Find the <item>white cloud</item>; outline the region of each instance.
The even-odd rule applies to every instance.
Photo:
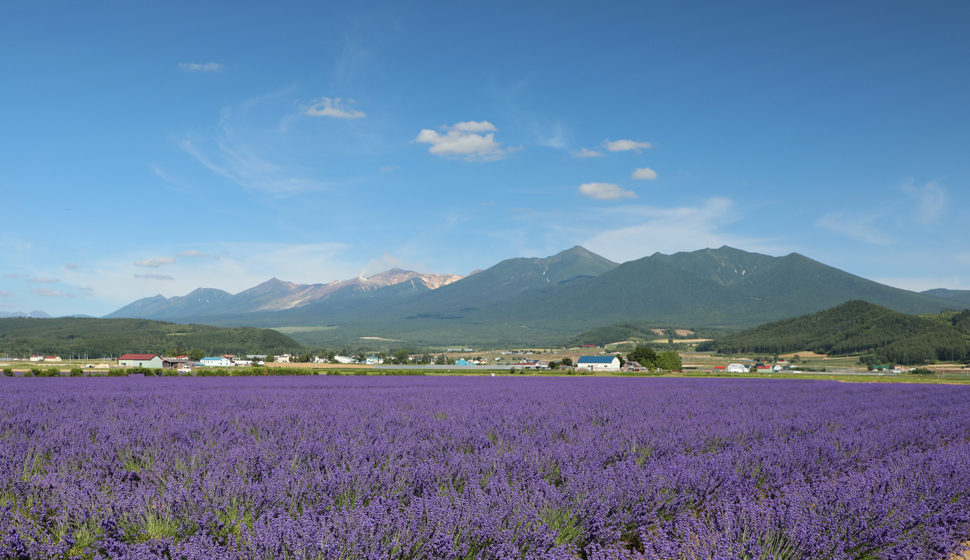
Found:
[[[159,274],[149,273],[144,274],[134,274],[135,279],[136,278],[154,280],[161,280],[170,281],[175,279],[172,276]]]
[[[586,183],[579,186],[578,191],[584,196],[593,198],[599,200],[613,200],[621,198],[639,198],[634,192],[625,190],[615,184],[607,183]]]
[[[83,268],[82,266],[77,264],[73,262],[72,262],[65,265],[65,268],[72,270],[77,270]]]
[[[220,71],[225,67],[221,64],[212,62],[207,63],[183,63],[179,64],[180,68],[186,71],[193,72],[215,72]]]
[[[339,108],[342,98],[335,98],[321,97],[308,107],[306,107],[301,111],[303,115],[316,116],[324,116],[336,118],[350,119],[365,118],[364,112],[347,108]],[[352,103],[354,101],[348,100]]]
[[[867,243],[885,245],[891,243],[891,238],[871,223],[879,219],[880,215],[861,216],[855,213],[849,213],[845,211],[836,211],[823,216],[817,221],[816,225],[854,240]]]
[[[488,121],[475,122],[470,121],[458,123],[451,127],[441,127],[447,133],[443,134],[429,129],[422,129],[414,142],[431,144],[429,153],[443,157],[456,157],[468,160],[479,160],[484,161],[500,159],[510,152],[522,148],[503,148],[501,143],[494,140],[494,132],[498,130]],[[488,132],[485,136],[478,132]]]
[[[28,282],[35,283],[59,283],[60,281],[59,279],[55,279],[47,277],[36,277],[34,278],[30,278]]]
[[[213,257],[210,254],[195,250],[189,250],[178,253],[176,256],[179,257],[187,257],[206,258]],[[213,258],[218,258],[217,256]]]
[[[598,225],[603,222],[612,223],[634,222],[630,225],[596,233],[591,237],[580,241],[581,245],[616,262],[623,262],[644,257],[655,252],[670,254],[680,251],[691,251],[706,247],[715,248],[726,245],[752,250],[759,250],[759,241],[721,233],[721,228],[740,218],[734,210],[732,201],[724,198],[711,198],[700,205],[671,208],[661,208],[638,205],[629,205],[593,213],[583,218]],[[604,220],[604,213],[609,217]]]
[[[911,185],[904,186],[903,190],[916,198],[918,202],[914,209],[914,216],[917,221],[923,224],[929,224],[936,220],[945,212],[948,202],[948,195],[945,187],[932,182],[919,187],[915,187]]]
[[[0,297],[11,297],[15,295],[15,294],[16,293],[7,291],[1,290],[0,290]]]
[[[498,130],[494,125],[487,121],[476,122],[476,121],[457,122],[454,126],[453,129],[460,132],[468,132],[472,133],[479,132],[494,132]]]
[[[162,265],[175,263],[176,259],[172,257],[158,257],[154,258],[136,261],[133,263],[135,266],[144,267],[156,268]]]
[[[646,168],[639,168],[634,171],[631,177],[635,179],[648,180],[654,180],[657,178],[657,174],[654,170],[644,167]]]
[[[46,286],[41,288],[31,288],[30,291],[36,295],[43,297],[60,297],[63,295],[60,291],[52,290]]]
[[[641,142],[630,140],[618,140],[614,141],[604,140],[603,144],[610,152],[629,151],[634,151],[638,153],[642,150],[653,148],[653,144],[646,142]]]
[[[395,165],[392,165],[388,166],[384,166],[380,167],[379,171],[383,173],[386,173],[396,171],[401,169],[400,166]]]
[[[597,157],[602,157],[604,153],[584,148],[580,149],[582,150],[576,151],[571,151],[570,154],[574,157],[580,158]]]

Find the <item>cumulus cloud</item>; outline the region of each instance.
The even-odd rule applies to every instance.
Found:
[[[157,268],[162,265],[175,263],[176,259],[173,257],[159,257],[137,261],[133,263],[135,266],[144,267]]]
[[[646,142],[641,142],[630,140],[618,140],[614,141],[604,140],[603,144],[610,152],[633,151],[639,153],[643,150],[652,148],[653,144]]]
[[[886,245],[890,243],[891,239],[873,224],[881,216],[877,215],[861,216],[854,213],[848,213],[844,211],[837,211],[823,215],[815,224],[823,228],[857,241],[874,244]]]
[[[579,186],[578,191],[584,196],[593,198],[599,200],[613,200],[621,198],[639,198],[634,192],[625,190],[615,184],[607,183],[586,183]]]
[[[635,179],[648,180],[654,180],[657,178],[657,174],[654,170],[644,167],[646,168],[639,168],[634,171],[631,177]]]
[[[312,116],[323,116],[337,118],[350,119],[365,118],[364,112],[347,108],[340,108],[342,98],[335,98],[321,97],[310,105],[302,110],[302,114]],[[349,103],[353,103],[353,100],[348,100]]]
[[[15,295],[13,292],[6,291],[2,290],[0,290],[0,297],[11,297]]]
[[[34,278],[30,278],[28,282],[35,283],[59,283],[61,280],[47,277],[36,277]]]
[[[574,157],[581,158],[598,157],[602,157],[604,153],[585,148],[581,148],[583,149],[577,151],[575,150],[569,153]]]
[[[225,67],[221,64],[212,62],[207,63],[183,63],[179,64],[179,67],[184,70],[190,72],[215,72],[220,71]]]
[[[73,262],[72,262],[65,265],[65,268],[69,269],[74,270],[82,269],[83,267]]]
[[[173,277],[166,275],[150,273],[144,274],[134,274],[135,278],[155,280],[164,280],[169,281],[174,279]]]
[[[39,288],[31,288],[30,291],[36,295],[43,297],[60,297],[63,295],[60,291],[52,290],[46,286]]]
[[[903,190],[913,196],[917,199],[917,204],[914,209],[914,216],[916,220],[923,224],[927,224],[931,223],[941,216],[945,212],[948,201],[948,195],[945,187],[932,182],[919,187],[915,187],[911,185],[904,186]]]
[[[422,129],[413,142],[430,144],[429,153],[443,157],[455,157],[470,160],[480,160],[484,161],[500,159],[515,149],[503,148],[501,142],[494,141],[494,133],[498,129],[488,121],[469,121],[458,123],[451,127],[443,126],[444,134],[428,129]]]

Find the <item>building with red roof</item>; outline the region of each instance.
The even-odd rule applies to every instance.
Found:
[[[119,358],[118,363],[120,367],[136,367],[151,368],[155,369],[163,367],[163,361],[161,357],[156,354],[125,354]]]

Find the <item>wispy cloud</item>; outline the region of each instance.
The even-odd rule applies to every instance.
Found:
[[[734,209],[733,201],[720,197],[709,199],[698,205],[664,208],[640,205],[626,205],[622,207],[600,210],[585,218],[598,224],[604,222],[621,224],[625,222],[631,224],[600,232],[581,242],[583,246],[612,260],[622,262],[643,257],[659,251],[666,254],[705,247],[719,247],[725,245],[740,246],[752,251],[760,242],[724,233],[721,229],[741,217]],[[610,217],[606,221],[604,215]]]
[[[172,276],[160,274],[150,273],[144,274],[134,274],[135,278],[143,279],[156,280],[161,280],[168,281],[175,280]]]
[[[586,183],[579,186],[578,190],[581,195],[599,200],[613,200],[621,198],[639,198],[634,192],[622,189],[618,185],[610,183]]]
[[[43,297],[61,297],[63,294],[59,291],[53,290],[46,286],[39,288],[31,288],[30,291],[34,294]]]
[[[173,257],[159,257],[135,261],[133,264],[136,266],[142,267],[157,268],[162,265],[175,263],[176,259]]]
[[[72,270],[78,270],[83,268],[82,266],[77,264],[73,262],[72,262],[65,265],[65,268]]]
[[[33,277],[29,279],[29,282],[34,283],[59,283],[61,280],[47,277]]]
[[[180,148],[211,171],[247,189],[282,196],[330,188],[335,185],[312,178],[314,168],[318,165],[318,160],[301,160],[300,139],[291,134],[288,123],[299,120],[291,98],[292,87],[247,100],[222,109],[218,124],[210,134],[192,133],[179,142]]]
[[[570,152],[571,156],[578,158],[601,157],[604,155],[603,153],[598,151],[592,150],[585,148],[581,148],[583,149],[577,151],[575,150]]]
[[[400,166],[394,165],[390,165],[388,166],[384,166],[380,167],[379,171],[383,173],[387,173],[397,171],[401,169]]]
[[[612,152],[629,151],[634,151],[639,153],[643,150],[650,149],[653,147],[653,143],[628,140],[618,140],[614,141],[604,140],[603,144],[606,149]]]
[[[13,273],[8,273],[1,276],[4,278],[20,278],[22,275]],[[25,276],[26,278],[26,274],[22,276]]]
[[[1,290],[0,290],[0,297],[11,297],[15,295],[15,294],[16,293],[7,291]]]
[[[934,182],[930,182],[920,187],[909,185],[902,186],[903,191],[908,193],[918,200],[914,209],[914,216],[917,221],[925,225],[937,220],[946,210],[949,198],[946,188]]]
[[[549,131],[541,132],[537,135],[537,143],[542,146],[562,149],[567,146],[566,134],[567,135],[565,127],[560,123],[555,123]]]
[[[218,256],[214,256],[197,250],[188,250],[180,252],[175,256],[180,257],[205,258],[218,258]]]
[[[867,243],[885,245],[891,243],[891,238],[883,232],[873,223],[881,217],[879,214],[863,216],[845,211],[836,211],[827,214],[818,219],[816,225],[854,240]]]
[[[631,177],[635,179],[648,180],[653,180],[657,179],[657,174],[654,170],[644,167],[646,168],[639,168],[634,171]]]
[[[303,108],[302,114],[310,116],[322,116],[345,119],[356,119],[365,117],[365,112],[346,108],[340,108],[342,98],[335,98],[321,97],[308,106]],[[353,100],[348,100],[347,103],[353,103]]]
[[[502,143],[494,141],[494,134],[498,129],[488,121],[469,121],[441,127],[445,134],[429,129],[422,129],[413,142],[430,144],[429,153],[443,157],[485,161],[501,159],[506,156],[510,149],[502,147]]]
[[[209,62],[207,63],[180,63],[178,68],[190,72],[217,72],[223,70],[224,66],[221,64],[213,62]]]

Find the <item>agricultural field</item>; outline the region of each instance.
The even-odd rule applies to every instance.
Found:
[[[970,538],[970,387],[954,385],[852,384],[801,380],[567,377],[309,377],[253,378],[0,378],[0,558],[329,559],[333,558],[630,559],[945,559]]]

